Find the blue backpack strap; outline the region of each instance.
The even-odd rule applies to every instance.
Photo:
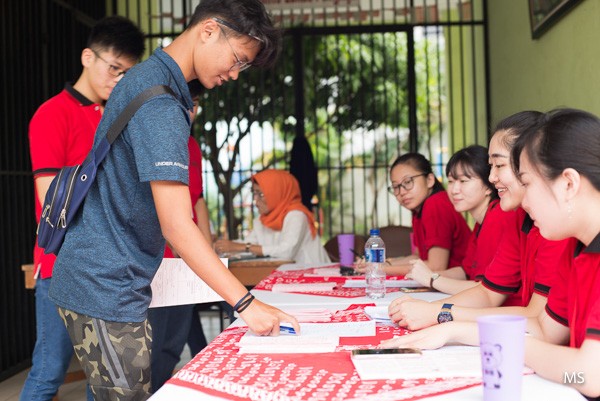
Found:
[[[96,166],[99,165],[103,160],[108,152],[111,144],[116,140],[130,120],[137,111],[145,102],[154,97],[165,94],[169,94],[176,98],[177,97],[171,88],[165,85],[157,85],[144,90],[129,103],[109,128],[105,139],[100,142],[94,152]]]

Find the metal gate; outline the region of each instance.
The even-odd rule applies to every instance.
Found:
[[[389,166],[396,156],[407,151],[420,151],[433,162],[437,176],[443,178],[443,166],[454,151],[473,143],[486,144],[488,132],[485,1],[448,0],[408,1],[322,0],[312,1],[264,0],[265,4],[285,32],[282,58],[271,72],[250,71],[241,75],[238,82],[204,93],[196,126],[196,136],[200,140],[205,160],[205,193],[214,229],[220,236],[243,237],[250,230],[254,214],[249,179],[252,174],[265,168],[289,169],[291,145],[295,136],[305,136],[310,143],[318,169],[319,189],[313,201],[323,237],[327,238],[340,232],[366,233],[370,227],[410,223],[410,216],[387,191]],[[119,3],[118,12],[139,21],[152,43],[149,48],[167,44],[182,30],[198,2],[189,0],[131,1]]]

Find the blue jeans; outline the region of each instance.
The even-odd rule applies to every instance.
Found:
[[[32,357],[32,367],[24,384],[20,397],[20,401],[49,401],[56,395],[60,386],[63,382],[73,354],[73,347],[65,326],[58,313],[56,306],[48,297],[48,291],[52,279],[37,279],[35,292],[36,302],[36,341]],[[88,387],[87,397],[88,401],[94,401]]]
[[[180,356],[187,340],[191,324],[194,305],[182,305],[165,307],[153,308],[148,309],[148,320],[152,329],[151,372],[151,384],[152,392],[156,392],[172,375],[175,367],[180,360]]]

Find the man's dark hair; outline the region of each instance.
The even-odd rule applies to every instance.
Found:
[[[187,28],[188,29],[207,19],[216,17],[228,23],[229,27],[221,27],[227,30],[227,34],[236,37],[248,36],[257,39],[261,48],[251,65],[258,67],[265,68],[271,67],[276,61],[280,52],[281,44],[281,33],[279,29],[275,28],[271,19],[262,2],[258,0],[202,0],[195,10]]]
[[[129,57],[135,60],[139,60],[145,51],[144,35],[140,29],[130,20],[121,16],[109,16],[98,21],[93,27],[88,38],[87,47],[97,51],[110,51],[114,52],[116,56],[122,56]]]

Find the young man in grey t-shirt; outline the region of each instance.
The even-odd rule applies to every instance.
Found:
[[[223,265],[193,221],[188,185],[188,141],[190,122],[189,112],[194,106],[186,83],[197,78],[208,90],[238,77],[240,72],[250,66],[265,67],[273,64],[277,56],[280,38],[260,0],[203,0],[196,9],[187,29],[164,50],[159,49],[146,61],[131,69],[112,93],[95,138],[96,145],[125,106],[142,91],[154,85],[169,85],[177,96],[163,95],[148,100],[132,118],[120,137],[116,140],[101,167],[80,213],[67,234],[56,263],[50,296],[59,308],[96,400],[143,400],[149,396],[151,329],[147,323],[146,312],[151,299],[150,283],[161,261],[166,240],[196,273],[237,310],[253,332],[262,335],[278,335],[280,322],[289,322],[299,331],[297,319],[255,299]]]

